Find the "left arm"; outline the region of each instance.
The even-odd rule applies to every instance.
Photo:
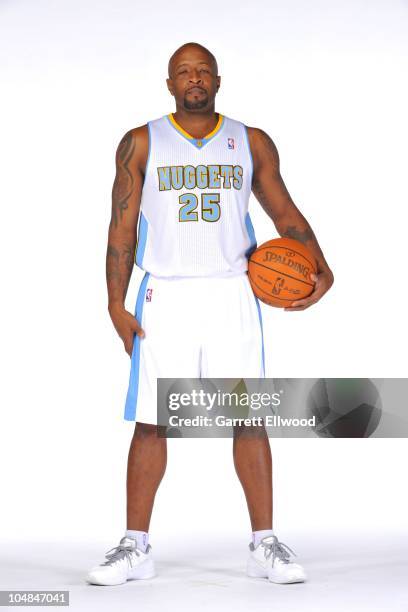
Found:
[[[280,163],[278,151],[273,141],[263,130],[248,127],[248,136],[252,154],[254,166],[252,189],[255,196],[274,223],[280,236],[292,238],[301,242],[313,253],[317,262],[317,276],[312,274],[312,279],[316,282],[315,287],[311,295],[306,298],[293,302],[290,307],[286,307],[285,310],[303,310],[318,301],[330,288],[334,281],[334,276],[324,256],[311,227],[293,201],[280,174]]]

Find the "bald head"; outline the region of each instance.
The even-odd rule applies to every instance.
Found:
[[[220,86],[221,78],[218,74],[218,66],[214,56],[208,49],[197,43],[191,42],[183,45],[176,50],[170,58],[168,68],[169,76],[166,80],[168,89],[176,101],[176,108],[182,108],[186,111],[201,113],[210,111],[214,109],[214,100]]]
[[[206,48],[198,43],[192,42],[184,44],[175,51],[170,58],[168,65],[168,72],[169,78],[173,78],[174,72],[178,64],[192,56],[196,56],[199,54],[206,57],[206,60],[213,68],[215,75],[218,75],[218,65],[215,56]]]

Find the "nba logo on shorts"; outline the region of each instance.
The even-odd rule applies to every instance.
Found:
[[[230,149],[234,149],[234,140],[235,139],[231,138],[226,139],[228,140],[228,148]]]
[[[152,296],[152,288],[148,288],[146,291],[146,302],[151,302]]]

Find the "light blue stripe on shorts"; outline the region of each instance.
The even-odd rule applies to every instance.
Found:
[[[124,419],[132,421],[136,420],[136,415],[139,379],[140,355],[140,337],[135,333],[131,361],[131,365],[128,390],[127,393],[125,408]],[[144,301],[145,300],[146,288],[150,275],[147,271],[140,284],[136,302],[135,312],[135,316],[140,326],[141,325]]]
[[[254,295],[258,311],[259,320],[260,324],[262,341],[262,367],[263,377],[265,377],[265,361],[264,342],[263,325],[262,318],[262,314],[260,305],[258,297]]]

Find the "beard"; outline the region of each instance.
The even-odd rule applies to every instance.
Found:
[[[184,108],[191,110],[201,109],[207,106],[208,102],[208,96],[209,95],[205,94],[206,95],[197,100],[194,100],[188,99],[185,95],[184,100]]]

